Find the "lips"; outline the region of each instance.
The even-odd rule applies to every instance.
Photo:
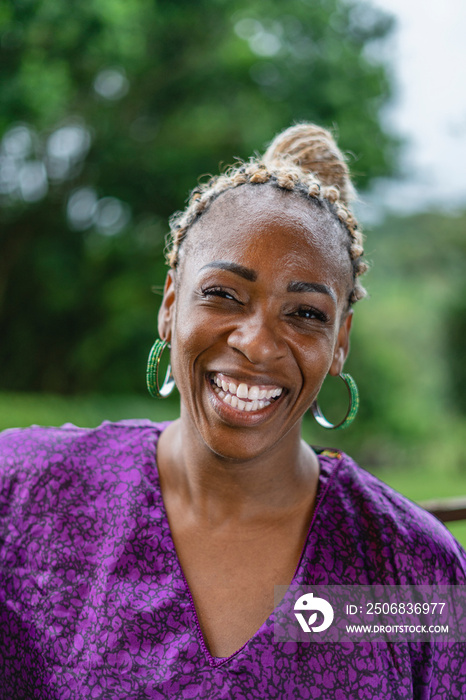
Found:
[[[257,412],[271,405],[271,403],[278,399],[283,391],[283,387],[276,385],[253,384],[239,381],[222,373],[213,372],[209,375],[209,379],[214,392],[222,402],[240,411],[249,412]]]

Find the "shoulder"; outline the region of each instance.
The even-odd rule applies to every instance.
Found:
[[[58,427],[34,425],[24,428],[10,428],[0,432],[0,443],[2,450],[6,450],[29,446],[44,446],[56,444],[64,445],[78,441],[108,440],[118,435],[128,435],[150,431],[161,433],[170,421],[156,423],[145,419],[139,420],[123,420],[115,422],[106,421],[94,428],[81,427],[68,423]]]
[[[70,468],[75,464],[86,462],[97,456],[103,457],[115,451],[119,453],[135,450],[146,441],[156,443],[161,432],[168,423],[154,423],[148,420],[125,420],[117,422],[105,422],[95,428],[84,428],[69,424],[58,427],[45,427],[36,425],[26,428],[8,429],[0,433],[0,477],[20,471],[24,473],[43,471],[54,465]]]
[[[358,538],[360,551],[376,565],[385,567],[387,574],[393,578],[395,583],[414,583],[416,578],[427,583],[466,583],[466,553],[442,522],[413,502],[358,465],[343,452],[334,458],[337,462],[332,477],[332,484],[329,490],[335,513],[335,527],[341,526]]]
[[[107,501],[117,504],[120,510],[131,508],[146,487],[151,491],[159,489],[156,464],[156,448],[159,436],[167,423],[158,424],[147,421],[122,421],[117,423],[106,422],[95,428],[82,428],[67,424],[58,428],[34,426],[29,428],[9,430],[0,435],[0,530],[13,522],[35,521],[36,517],[50,517],[54,523],[57,516],[69,519],[88,506],[92,511],[106,508]]]

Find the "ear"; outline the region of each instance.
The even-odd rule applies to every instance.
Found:
[[[175,274],[174,270],[169,270],[165,282],[162,303],[158,315],[158,332],[161,339],[170,342],[172,337],[172,327],[175,315],[175,301],[176,295],[175,286]]]
[[[343,321],[340,327],[335,347],[333,360],[328,373],[333,376],[337,376],[342,372],[350,347],[350,332],[352,324],[353,314],[353,310],[350,309]]]

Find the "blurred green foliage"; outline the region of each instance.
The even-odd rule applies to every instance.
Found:
[[[0,133],[3,137],[0,164],[0,385],[3,389],[67,393],[145,391],[141,370],[155,334],[158,300],[151,295],[152,285],[162,286],[165,270],[162,257],[167,216],[180,207],[199,174],[218,171],[218,166],[263,148],[278,130],[297,120],[312,120],[330,127],[338,125],[340,146],[353,153],[353,168],[360,186],[393,170],[397,144],[383,132],[377,115],[389,96],[388,69],[373,60],[374,45],[389,32],[392,20],[366,5],[340,0],[203,0],[193,3],[186,0],[70,0],[64,4],[51,0],[0,1]]]

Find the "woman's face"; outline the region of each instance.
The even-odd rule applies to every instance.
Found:
[[[181,417],[211,451],[228,459],[245,460],[265,454],[283,440],[295,440],[300,431],[301,418],[316,397],[327,373],[337,375],[342,369],[348,350],[351,313],[347,313],[347,303],[352,285],[351,263],[343,242],[344,235],[335,219],[322,208],[297,194],[265,186],[244,185],[221,195],[190,229],[181,250],[180,263],[176,273],[169,272],[159,319],[159,334],[171,342],[171,364],[182,402]]]

